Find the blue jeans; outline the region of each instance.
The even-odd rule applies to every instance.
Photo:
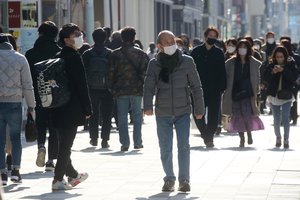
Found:
[[[22,151],[21,138],[22,115],[22,107],[21,103],[0,103],[0,172],[4,172],[6,171],[5,160],[5,155],[6,133],[6,128],[8,125],[9,129],[10,138],[12,146],[12,164],[14,169],[19,169],[20,167]]]
[[[128,130],[128,114],[129,110],[131,110],[133,119],[133,136],[134,146],[141,146],[142,144],[142,137],[141,133],[142,123],[142,114],[141,103],[142,97],[140,96],[136,96],[131,95],[127,96],[121,96],[117,97],[118,118],[119,134],[119,139],[122,146],[123,147],[129,147],[130,143],[129,135]]]
[[[288,142],[289,136],[290,125],[289,121],[291,106],[291,102],[288,102],[280,106],[270,104],[274,120],[274,128],[275,134],[278,139],[281,139],[281,134],[280,132],[281,120],[284,128],[284,140],[287,140]]]
[[[164,171],[166,175],[164,178],[165,181],[169,180],[174,181],[176,180],[173,169],[173,157],[172,153],[173,143],[173,127],[175,124],[175,127],[177,138],[178,157],[179,173],[178,179],[180,183],[185,180],[190,181],[190,147],[189,143],[190,127],[190,114],[183,114],[185,115],[174,117],[171,116],[165,117],[156,116],[157,129],[157,133],[159,141],[161,159]]]

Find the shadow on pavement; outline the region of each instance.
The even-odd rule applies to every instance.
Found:
[[[30,187],[17,187],[21,185],[19,184],[11,184],[7,186],[6,185],[3,189],[5,194],[6,193],[10,193],[19,192],[25,190],[30,189]]]
[[[245,148],[237,147],[228,147],[226,148],[221,148],[221,150],[225,150],[236,151],[255,151],[258,150],[254,147],[243,147]]]
[[[52,178],[53,176],[53,172],[51,171],[47,172],[43,171],[36,171],[34,172],[33,172],[25,174],[21,174],[23,180],[24,179],[35,179],[33,180],[44,178]]]
[[[280,152],[291,151],[295,151],[292,149],[288,149],[276,147],[268,149],[267,150],[275,152]]]
[[[21,199],[41,199],[39,200],[48,199],[62,199],[60,200],[67,199],[71,199],[77,197],[82,196],[82,194],[70,194],[64,191],[54,191],[56,192],[43,193],[45,194],[37,195],[30,195],[22,197]],[[59,193],[59,198],[57,198],[58,196]]]
[[[102,155],[117,156],[121,156],[136,155],[142,155],[141,151],[139,150],[133,150],[131,151],[127,151],[125,152],[121,151],[107,152],[99,153]]]
[[[177,193],[177,194],[173,196],[173,195],[171,196],[172,193],[170,192],[161,192],[163,193],[159,193],[148,197],[137,197],[136,200],[151,200],[164,199],[168,199],[172,200],[170,199],[183,200],[192,200],[199,199],[199,197],[194,197],[186,196],[191,194],[187,193]]]

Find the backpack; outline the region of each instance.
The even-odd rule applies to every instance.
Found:
[[[71,94],[69,84],[69,80],[65,70],[65,61],[61,58],[56,58],[52,59],[49,59],[39,62],[34,65],[37,76],[37,87],[39,96],[41,101],[42,107],[47,108],[55,108],[60,107],[67,103],[70,99]]]
[[[92,56],[91,56],[87,66],[86,69],[87,82],[90,89],[106,89],[108,88],[107,83],[109,81],[107,81],[109,66],[108,52],[103,52],[99,55],[95,50],[91,49],[90,52]]]

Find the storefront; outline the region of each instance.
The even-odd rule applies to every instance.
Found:
[[[77,24],[84,31],[84,17],[83,0],[0,0],[0,25],[4,32],[8,32],[12,34],[16,39],[18,47],[19,52],[23,54],[29,49],[33,47],[34,43],[38,36],[37,30],[40,24],[44,21],[50,20],[56,23],[58,27],[70,22]]]

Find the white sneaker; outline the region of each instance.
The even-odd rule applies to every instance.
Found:
[[[38,152],[36,161],[36,165],[39,167],[44,167],[45,165],[45,161],[46,149],[43,147],[42,147],[38,149]]]
[[[77,178],[68,177],[68,183],[74,187],[80,183],[84,181],[88,178],[88,174],[86,173],[79,173],[77,177]]]
[[[52,186],[52,190],[71,190],[72,188],[72,186],[63,179],[62,181],[54,180],[53,179]]]

